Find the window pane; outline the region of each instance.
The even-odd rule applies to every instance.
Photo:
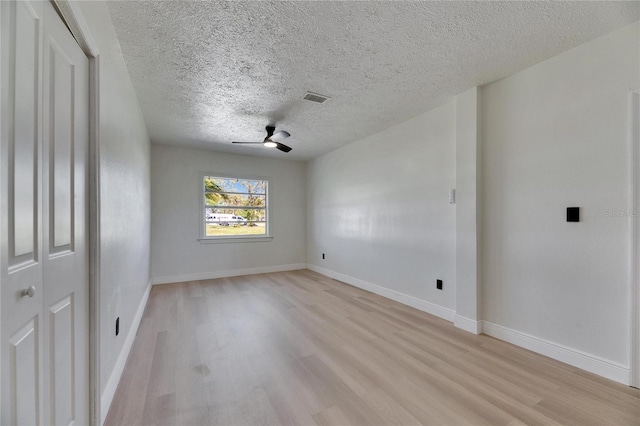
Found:
[[[207,176],[205,179],[205,192],[212,192],[243,193],[258,194],[266,194],[267,182],[260,180],[241,179]]]
[[[267,181],[261,180],[230,178],[215,176],[204,176],[204,204],[203,217],[205,233],[205,237],[227,237],[252,235],[259,236],[267,236]]]
[[[206,208],[205,219],[205,224],[206,236],[225,236],[248,235],[266,235],[266,212],[263,210],[256,210],[220,209],[214,209]]]
[[[243,222],[266,221],[266,210],[262,209],[255,209],[211,208],[207,207],[205,210],[205,221],[210,222],[218,222],[222,221],[231,222]]]
[[[241,226],[235,225],[231,226],[222,226],[206,223],[206,237],[219,236],[230,236],[228,237],[247,235],[263,236],[266,235],[266,227],[264,223],[258,223],[254,226]]]
[[[266,207],[266,195],[254,194],[215,193],[205,193],[205,206],[214,206],[218,207],[222,206],[243,207],[247,206],[250,207]]]

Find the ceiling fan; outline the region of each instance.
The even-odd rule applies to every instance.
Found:
[[[238,144],[262,144],[266,147],[271,148],[275,148],[286,153],[292,150],[292,148],[279,142],[289,137],[291,134],[283,130],[275,131],[275,126],[266,126],[267,135],[263,142],[240,142],[234,141],[231,143]]]

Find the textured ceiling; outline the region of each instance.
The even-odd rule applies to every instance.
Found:
[[[584,42],[640,19],[640,2],[263,2],[109,1],[110,12],[135,90],[140,100],[153,143],[199,147],[213,150],[303,160],[313,158],[417,115],[471,87],[497,80]],[[260,146],[232,145],[231,141],[263,140],[265,125],[272,124],[293,134],[285,143],[294,149],[288,154]],[[307,90],[332,97],[322,105],[301,99]]]

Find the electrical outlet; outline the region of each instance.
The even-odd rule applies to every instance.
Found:
[[[443,281],[439,279],[437,279],[436,283],[436,287],[438,290],[442,290],[443,288]]]
[[[115,327],[115,335],[118,336],[119,334],[119,322],[120,318],[118,317],[116,318]]]
[[[325,253],[322,253],[322,259],[325,260]]]

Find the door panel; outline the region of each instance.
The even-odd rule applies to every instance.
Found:
[[[73,131],[75,98],[74,87],[74,78],[75,66],[52,38],[48,46],[49,63],[44,66],[49,68],[49,86],[47,87],[49,94],[48,109],[45,105],[45,112],[50,111],[50,127],[44,129],[45,134],[49,136],[49,207],[49,252],[58,252],[70,249],[73,238],[73,230],[72,226],[74,209],[73,198],[74,191],[73,172],[73,152],[74,146]]]
[[[49,355],[51,368],[49,372],[51,407],[50,417],[55,425],[67,425],[75,419],[74,404],[76,397],[74,371],[74,350],[75,346],[74,325],[74,305],[73,295],[65,298],[58,303],[51,307],[49,315],[50,330],[49,339]]]
[[[14,265],[25,261],[36,260],[34,255],[37,250],[37,204],[38,196],[37,149],[39,142],[38,132],[39,114],[39,96],[40,22],[37,13],[29,3],[23,2],[11,5],[15,21],[10,36],[11,47],[9,60],[15,86],[12,109],[14,126],[10,141],[9,183],[11,203],[14,207],[9,211],[10,231],[11,264]]]
[[[35,425],[40,424],[40,417],[39,366],[38,345],[39,338],[37,318],[33,318],[9,339],[11,350],[10,364],[11,368],[11,392],[14,397],[11,409],[12,424],[27,425]]]

